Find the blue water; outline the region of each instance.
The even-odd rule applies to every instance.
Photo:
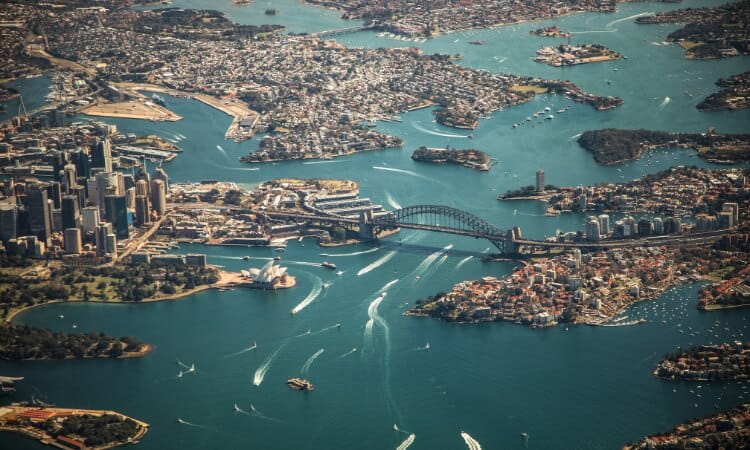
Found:
[[[132,335],[156,345],[155,352],[139,360],[24,363],[0,362],[0,373],[27,376],[15,398],[43,397],[59,405],[114,409],[146,420],[153,426],[138,448],[395,448],[408,434],[393,431],[393,424],[417,435],[412,449],[465,448],[459,431],[467,431],[486,448],[524,448],[520,432],[529,433],[529,448],[614,448],[642,436],[668,429],[681,421],[735,405],[748,395],[746,385],[673,383],[656,379],[650,372],[664,354],[688,345],[744,339],[750,309],[702,313],[695,308],[697,284],[675,288],[657,300],[633,307],[625,314],[649,320],[640,326],[609,328],[577,326],[535,330],[508,323],[467,326],[402,316],[405,307],[461,281],[488,275],[502,277],[513,271],[513,263],[481,263],[488,241],[406,230],[375,248],[366,245],[322,250],[311,241],[291,242],[282,262],[299,281],[295,289],[275,292],[246,291],[204,292],[178,301],[143,305],[62,304],[31,310],[17,318],[19,322],[69,331],[102,331],[114,335]],[[540,96],[528,103],[502,111],[483,121],[470,140],[465,132],[436,125],[429,109],[402,115],[403,123],[379,123],[379,130],[404,137],[404,148],[364,154],[323,162],[293,162],[262,165],[255,172],[237,159],[257,147],[257,138],[240,144],[222,139],[230,118],[201,103],[166,96],[166,106],[185,118],[173,124],[111,118],[123,131],[172,137],[177,133],[188,137],[178,144],[186,151],[166,166],[171,179],[182,181],[212,178],[235,181],[249,188],[273,177],[351,178],[359,181],[362,194],[389,208],[426,203],[446,204],[471,211],[504,228],[519,224],[527,236],[539,237],[582,227],[582,215],[544,217],[544,203],[495,201],[496,194],[534,182],[534,170],[543,167],[549,184],[571,185],[628,180],[675,165],[712,166],[686,150],[662,151],[616,167],[600,167],[576,144],[574,136],[585,130],[612,126],[697,131],[713,126],[724,132],[746,132],[750,112],[700,113],[694,108],[720,77],[748,70],[747,56],[718,61],[686,61],[678,47],[658,45],[675,26],[635,26],[630,20],[607,24],[642,12],[715,3],[687,1],[679,5],[640,3],[621,5],[616,15],[580,14],[546,22],[447,35],[419,45],[430,52],[463,53],[465,66],[568,79],[595,93],[618,95],[626,101],[622,107],[602,113],[579,103],[551,122],[512,129],[510,125],[549,105],[554,110],[573,103],[560,96]],[[554,23],[573,31],[608,31],[574,36],[606,45],[628,56],[629,60],[559,69],[530,61],[538,47],[559,41],[531,36],[527,30]],[[421,145],[445,146],[482,148],[500,161],[490,172],[480,173],[462,167],[425,165],[410,160],[411,150]],[[211,263],[233,270],[262,266],[264,259],[242,260],[244,255],[263,259],[276,255],[269,250],[182,245],[180,252],[206,252]],[[291,3],[276,19],[290,21],[289,32],[348,25],[333,12]],[[305,395],[286,388],[286,377],[300,375],[303,364],[320,348],[324,349],[304,376],[314,382],[316,391]],[[365,33],[340,37],[345,45],[374,47],[405,44]],[[365,336],[369,306],[389,283],[388,294],[379,305],[370,337]],[[1,435],[0,448],[39,448],[37,443]],[[294,317],[288,312],[322,284],[331,284]],[[311,264],[321,262],[321,251],[345,273],[340,276]],[[196,372],[179,378],[177,361],[196,365]],[[261,384],[253,385],[255,372],[274,355]],[[252,9],[238,9],[229,16],[249,23],[259,18],[244,17]],[[701,339],[680,333],[677,324],[702,331]],[[234,412],[233,404],[249,412],[252,404],[261,416]],[[208,2],[184,2],[175,5],[207,8]],[[43,96],[47,90],[27,85],[28,91]],[[358,272],[385,259],[382,265],[358,276]],[[483,47],[466,44],[475,38],[487,41]],[[254,342],[259,348],[231,357]],[[435,252],[453,244],[444,257]],[[178,417],[198,426],[177,424]],[[264,1],[249,7],[265,9]],[[474,257],[457,269],[466,256]]]

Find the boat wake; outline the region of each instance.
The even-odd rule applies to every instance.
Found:
[[[402,169],[386,167],[376,166],[371,167],[376,170],[390,171],[391,172],[404,174],[419,178],[441,185],[446,186],[443,182],[437,180],[417,173],[413,171]]]
[[[426,351],[430,349],[431,348],[429,342],[425,342],[427,343],[423,346],[415,348],[414,351]]]
[[[303,374],[308,372],[313,362],[324,352],[324,348],[321,348],[308,358],[308,359],[303,365],[301,369],[301,373],[303,373]]]
[[[225,356],[225,358],[234,357],[248,352],[256,349],[257,345],[255,341],[250,346],[237,352],[232,353]]]
[[[265,415],[255,408],[253,404],[250,405],[252,415],[253,415],[258,418],[265,420],[278,422],[280,420]]]
[[[356,346],[349,351],[339,356],[338,355],[338,359],[341,359],[351,355],[357,351],[357,350]]]
[[[374,248],[362,251],[349,253],[330,254],[327,256],[332,257],[342,257],[355,256],[372,253],[377,251],[380,249],[376,247],[377,248]]]
[[[264,377],[271,365],[282,349],[286,346],[286,342],[281,345],[271,354],[267,357],[258,369],[254,372],[253,384],[258,387],[263,381]]]
[[[366,274],[375,269],[383,265],[389,261],[395,256],[397,252],[395,251],[390,251],[377,260],[370,264],[364,267],[357,272],[357,276],[360,276]]]
[[[436,260],[442,256],[448,256],[443,254],[451,249],[454,245],[450,244],[443,248],[431,254],[422,261],[413,272],[414,278],[412,281],[412,286],[416,284],[419,279],[430,267]]]
[[[178,417],[177,420],[178,423],[189,426],[200,428],[205,428],[205,426],[189,422]]]
[[[472,257],[474,256],[469,256],[467,257],[466,257],[457,263],[459,264],[456,265],[456,269],[459,269],[469,261],[474,258]]]
[[[605,28],[610,28],[613,26],[612,25],[633,19],[639,18],[640,17],[653,15],[653,13],[649,12],[644,12],[630,16],[614,20],[610,22],[605,25]]]
[[[664,109],[671,101],[671,98],[667,96],[665,96],[658,108],[660,111]]]
[[[363,355],[366,349],[370,348],[372,344],[372,332],[375,321],[375,317],[377,316],[377,309],[379,305],[385,297],[386,293],[382,293],[377,297],[370,303],[368,307],[367,312],[369,318],[365,325],[364,338]]]
[[[467,446],[470,450],[481,450],[481,446],[478,441],[477,441],[471,436],[467,433],[463,431],[460,434]]]
[[[315,281],[313,287],[306,297],[297,305],[291,310],[291,314],[296,314],[305,308],[311,303],[319,296],[322,291],[322,281],[319,277],[315,277]]]
[[[397,279],[393,279],[395,280],[392,280],[387,283],[381,289],[381,291],[385,291],[389,288],[395,284],[400,280]]]
[[[303,162],[303,165],[309,165],[324,164],[337,163],[346,162],[343,160],[323,160],[321,161],[311,161]]]
[[[387,203],[394,209],[401,209],[402,207],[392,196],[389,192],[385,192]]]
[[[397,448],[397,450],[405,450],[414,442],[415,438],[416,437],[414,433],[411,433]]]
[[[335,328],[339,328],[341,324],[337,323],[336,324],[323,328],[322,329],[315,332],[310,333],[306,333],[301,336],[308,335],[316,335],[330,330]]]
[[[463,135],[451,133],[447,133],[428,129],[424,127],[417,122],[413,121],[411,123],[414,128],[425,133],[438,136],[452,138],[468,138],[468,135]]]
[[[226,155],[226,154],[225,150],[219,145],[216,145],[216,148],[224,154]]]
[[[582,133],[578,133],[568,138],[568,142],[572,141],[578,138],[582,135]]]

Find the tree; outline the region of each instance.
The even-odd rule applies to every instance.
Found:
[[[346,240],[347,232],[346,234],[346,229],[340,226],[334,226],[331,230],[331,236],[334,241],[342,241]]]

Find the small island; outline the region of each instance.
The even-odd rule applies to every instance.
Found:
[[[448,147],[444,149],[440,148],[432,148],[422,146],[415,150],[412,155],[412,159],[416,161],[428,162],[436,164],[455,164],[481,171],[488,171],[491,165],[489,156],[483,151],[472,149],[459,150]]]
[[[554,26],[544,27],[529,32],[535,35],[545,37],[566,38],[571,37],[571,33],[560,30],[555,24]]]
[[[750,107],[750,71],[717,80],[716,84],[723,88],[718,92],[713,93],[708,96],[695,107],[701,111],[708,112],[726,110],[735,111],[744,109]]]
[[[149,424],[113,411],[90,410],[50,407],[28,406],[13,403],[12,405],[0,407],[0,430],[15,432],[38,440],[44,444],[63,449],[76,448],[106,449],[136,443],[148,432]]]
[[[644,151],[659,148],[679,147],[695,149],[700,157],[704,158],[711,162],[724,163],[750,159],[750,134],[722,134],[712,130],[702,133],[685,133],[654,131],[641,129],[633,130],[611,129],[606,129],[584,132],[577,141],[581,147],[592,153],[596,162],[603,165],[612,165],[639,158]]]
[[[42,329],[19,325],[2,325],[0,329],[0,359],[15,361],[26,360],[86,359],[99,358],[128,358],[144,356],[152,350],[152,346],[140,342],[133,337],[112,338],[102,333],[74,334],[68,334]]]
[[[447,126],[460,129],[476,129],[478,126],[478,116],[469,106],[458,103],[449,107],[448,107],[435,110],[434,114],[436,118],[437,123]]]
[[[744,404],[704,418],[690,420],[689,422],[679,425],[667,432],[652,435],[636,442],[626,444],[622,450],[646,450],[704,448],[715,448],[734,449],[745,448],[750,439],[750,404]]]
[[[538,50],[535,61],[545,63],[551,66],[558,67],[616,60],[624,58],[621,54],[598,44],[584,44],[578,45],[562,44],[556,47],[544,47]]]
[[[689,381],[742,381],[750,379],[750,342],[744,343],[738,341],[731,344],[727,343],[719,345],[704,345],[690,348],[679,352],[666,355],[654,370],[653,375],[663,379]]]

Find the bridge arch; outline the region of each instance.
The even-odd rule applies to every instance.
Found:
[[[442,205],[416,205],[399,209],[373,219],[372,224],[382,228],[394,228],[399,227],[449,233],[487,239],[495,245],[501,252],[505,252],[505,242],[507,238],[505,231],[478,216],[456,208]]]

